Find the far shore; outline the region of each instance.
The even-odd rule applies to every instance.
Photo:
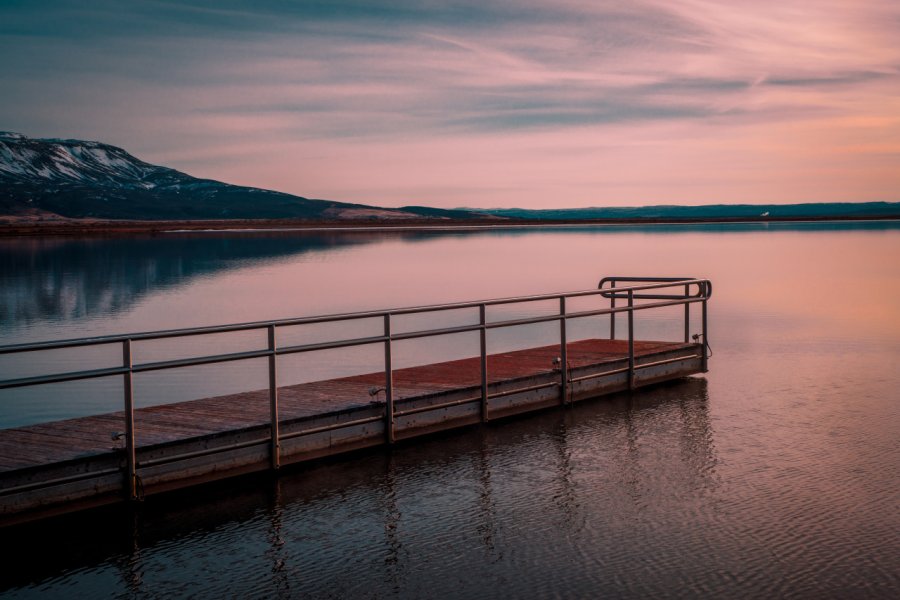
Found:
[[[757,217],[678,218],[586,219],[527,219],[495,218],[450,220],[429,218],[386,220],[365,219],[357,220],[315,220],[293,219],[263,220],[246,219],[226,220],[194,220],[140,221],[111,220],[7,221],[0,220],[0,237],[21,236],[62,236],[151,234],[228,231],[264,232],[269,231],[405,231],[438,230],[442,231],[577,226],[660,225],[667,224],[833,222],[900,220],[900,215],[873,215],[867,216],[817,217]]]

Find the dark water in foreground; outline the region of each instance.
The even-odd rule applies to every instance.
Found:
[[[4,265],[17,265],[22,252],[36,269],[4,268],[4,315],[10,315],[13,293],[66,300],[15,304],[18,315],[0,323],[6,339],[22,340],[140,329],[290,316],[283,292],[294,290],[292,309],[307,313],[585,288],[605,274],[710,276],[716,287],[710,306],[713,355],[708,375],[601,400],[291,471],[276,480],[262,477],[150,500],[136,511],[106,510],[4,532],[0,595],[6,597],[561,597],[896,598],[900,588],[900,227],[698,228],[560,231],[450,236],[338,238],[313,251],[299,238],[185,238],[198,260],[146,240],[140,250],[120,239],[115,252],[73,240],[65,252],[5,247]],[[248,258],[247,247],[272,246]],[[79,250],[91,259],[66,263]],[[650,329],[669,333],[661,321]]]

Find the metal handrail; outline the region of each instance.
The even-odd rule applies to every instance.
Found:
[[[660,283],[665,282],[680,283],[686,286],[683,294],[634,294],[634,299],[673,299],[689,297],[699,298],[703,297],[710,298],[712,294],[712,285],[710,281],[706,280],[699,282],[693,278],[687,277],[632,277],[612,276],[602,278],[598,285],[598,289],[604,290],[603,296],[607,298],[627,298],[627,293],[623,294],[617,291],[616,284],[620,282],[651,282]],[[691,294],[689,288],[692,284],[697,286],[697,293]],[[611,284],[608,289],[603,286],[607,283]],[[630,289],[640,289],[638,286]]]
[[[13,388],[98,378],[129,373],[137,373],[222,363],[249,359],[359,346],[389,341],[400,341],[485,330],[556,321],[561,321],[562,314],[547,315],[478,324],[432,329],[393,334],[389,337],[384,335],[282,347],[271,350],[266,349],[135,364],[130,367],[113,367],[4,380],[0,380],[0,390]],[[564,315],[566,320],[624,312],[645,310],[667,306],[704,302],[703,298],[689,297],[680,301],[669,301],[625,307],[581,311]],[[265,328],[276,326],[268,324]]]
[[[630,306],[635,299],[645,300],[649,299],[666,300],[686,300],[690,298],[701,298],[703,303],[704,344],[706,347],[706,301],[712,296],[712,285],[710,280],[698,280],[687,277],[645,277],[623,276],[609,276],[600,280],[598,287],[602,292],[602,296],[610,299],[611,308],[616,307],[616,299],[628,299]],[[632,290],[645,289],[654,289],[650,286],[633,286],[629,288],[616,288],[618,282],[636,283],[655,283],[670,284],[678,283],[684,285],[683,294],[634,294]],[[685,342],[689,341],[690,331],[690,315],[689,304],[685,303],[684,318],[684,338]],[[610,321],[610,338],[615,340],[615,317],[611,314]],[[698,287],[696,294],[691,294],[691,288],[694,284]],[[706,355],[704,351],[704,371],[706,368]],[[604,287],[607,283],[611,284],[609,288]]]
[[[482,305],[489,306],[518,303],[596,295],[607,297],[611,289],[606,288],[602,290],[584,290],[549,294],[518,296],[475,301],[416,306],[382,310],[345,313],[275,320],[238,323],[234,324],[142,332],[54,341],[7,345],[0,346],[0,354],[24,352],[82,346],[107,344],[123,342],[127,339],[139,341],[261,329],[271,326],[280,327],[381,317],[389,314],[395,316],[428,312],[434,312],[478,307]],[[615,288],[616,293],[670,287],[674,286],[670,281],[653,284]],[[671,280],[684,284],[708,284],[711,291],[711,283],[705,279],[679,279]],[[601,282],[606,281],[611,278],[604,278]],[[626,278],[614,278],[621,281]]]
[[[476,331],[480,333],[481,380],[481,420],[489,420],[488,400],[498,394],[488,395],[486,334],[488,330],[556,321],[560,322],[561,370],[561,401],[566,402],[568,386],[572,383],[568,376],[566,325],[569,320],[602,315],[610,315],[610,339],[615,339],[615,316],[620,313],[628,313],[628,377],[630,387],[634,386],[635,365],[633,331],[635,312],[668,306],[684,305],[685,344],[690,341],[690,304],[701,303],[703,347],[700,357],[703,372],[707,367],[707,303],[713,288],[709,280],[692,278],[606,277],[601,280],[597,289],[410,307],[212,326],[0,346],[0,355],[111,344],[122,344],[123,366],[0,380],[0,390],[119,375],[124,377],[125,439],[125,486],[129,499],[137,498],[137,470],[134,414],[132,378],[135,373],[163,370],[265,357],[269,363],[270,435],[272,469],[278,469],[280,460],[280,441],[288,437],[279,435],[278,396],[276,357],[290,354],[382,343],[384,347],[385,397],[384,421],[387,442],[394,442],[393,370],[391,351],[392,342]],[[142,341],[265,329],[268,341],[266,349],[134,364],[132,360],[132,347],[135,342]],[[277,327],[357,320],[382,317],[385,331],[381,335],[279,347],[276,338]],[[392,333],[392,317],[415,314],[457,310],[478,307],[480,321],[476,324]],[[541,316],[492,321],[486,319],[487,306],[558,300],[559,312]],[[567,312],[566,299],[597,296],[611,300],[609,308]],[[648,290],[663,290],[679,287],[681,293],[647,293]],[[616,299],[627,299],[627,306],[616,306]],[[619,282],[640,283],[624,287],[616,287]],[[634,300],[658,300],[637,305]]]

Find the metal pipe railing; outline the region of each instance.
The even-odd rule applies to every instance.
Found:
[[[710,291],[704,297],[711,296],[711,283],[706,279],[672,278],[671,281],[619,288],[608,288],[548,294],[520,296],[486,300],[430,305],[373,311],[366,311],[287,319],[252,322],[226,325],[176,329],[54,341],[0,346],[0,355],[14,353],[116,343],[129,339],[133,341],[141,341],[232,332],[266,328],[270,325],[281,327],[383,317],[388,314],[396,316],[428,312],[436,312],[497,305],[554,300],[562,296],[570,298],[599,295],[609,298],[611,292],[620,293],[629,290],[638,291],[673,287],[672,281],[688,284],[701,285]],[[651,278],[639,278],[609,277],[601,280],[601,284],[607,281],[643,280]],[[667,298],[680,298],[683,296],[667,296]],[[652,278],[655,281],[662,278]]]
[[[395,413],[392,356],[392,342],[478,331],[480,347],[480,397],[451,403],[455,405],[480,400],[482,421],[490,420],[488,400],[527,390],[556,386],[560,387],[560,403],[567,403],[571,383],[594,377],[594,375],[569,379],[567,325],[570,320],[605,315],[610,315],[610,339],[615,339],[615,320],[618,313],[626,312],[628,321],[628,367],[613,372],[627,372],[629,387],[635,386],[635,371],[647,365],[635,365],[634,348],[635,312],[684,304],[684,340],[688,343],[690,331],[690,304],[700,303],[703,343],[700,357],[703,372],[707,371],[707,303],[712,291],[711,281],[705,279],[685,278],[607,277],[601,280],[597,289],[443,304],[194,328],[190,328],[35,343],[0,346],[0,355],[121,343],[123,356],[122,366],[17,378],[0,381],[0,390],[118,375],[123,375],[125,419],[125,464],[123,470],[126,498],[138,498],[138,469],[149,464],[136,462],[136,432],[133,393],[133,374],[265,357],[268,363],[270,423],[269,443],[272,469],[280,468],[281,440],[306,434],[300,431],[281,436],[279,428],[277,356],[381,343],[384,347],[385,405],[383,418],[387,443],[395,442],[394,420],[397,415],[411,414],[419,409]],[[560,353],[560,378],[558,382],[492,394],[488,393],[487,330],[559,321]],[[133,364],[134,342],[245,331],[266,330],[267,345],[265,349],[163,361]],[[277,328],[302,325],[368,319],[383,318],[383,335],[279,347],[276,340]],[[393,333],[392,316],[442,312],[468,308],[478,308],[478,324]],[[487,307],[552,300],[558,301],[558,313],[497,321],[487,321]],[[567,299],[592,296],[610,299],[610,307],[570,312],[567,307]],[[627,305],[617,306],[616,299],[627,299]],[[653,291],[679,289],[678,293],[662,293]],[[171,458],[167,462],[184,459],[186,455]],[[622,282],[640,284],[619,287]],[[636,300],[655,300],[637,305]],[[342,426],[337,424],[326,429]]]
[[[327,342],[283,347],[275,350],[265,349],[181,359],[136,364],[131,367],[114,367],[23,378],[0,381],[0,389],[4,389],[103,377],[127,373],[137,373],[205,365],[257,358],[308,352],[358,346],[386,342],[389,337],[382,335]],[[705,303],[705,298],[690,297],[683,300],[673,300],[613,308],[574,312],[564,315],[558,314],[469,325],[409,332],[390,335],[390,340],[399,341],[477,331],[483,329],[494,329],[603,315],[646,310],[668,306],[696,303]],[[277,322],[259,328],[278,327]],[[91,345],[91,338],[83,346]],[[36,351],[30,348],[22,352]],[[394,313],[385,313],[385,318]],[[132,338],[124,338],[123,342]],[[54,347],[45,349],[58,349]]]

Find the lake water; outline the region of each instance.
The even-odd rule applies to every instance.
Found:
[[[109,509],[3,532],[5,549],[17,548],[0,573],[0,593],[5,597],[451,597],[709,597],[896,598],[900,584],[900,223],[558,228],[451,233],[217,233],[129,238],[0,239],[0,334],[3,344],[594,288],[603,275],[695,276],[712,279],[716,290],[710,303],[710,372],[700,377],[513,420],[296,469],[274,480],[264,476],[150,500],[136,510]],[[0,428],[114,410],[121,406],[118,380],[0,393]],[[265,386],[265,364],[248,360],[225,368],[186,370],[136,381],[140,406]],[[338,355],[323,353],[278,365],[286,384],[379,369],[380,349]],[[0,361],[0,378],[114,364],[116,351],[88,356],[62,352],[29,359]],[[463,335],[437,343],[409,343],[396,351],[397,367],[477,353],[477,338]],[[146,345],[138,361],[260,346],[256,338],[236,336],[223,340],[198,339],[185,346]],[[637,317],[637,337],[678,340],[682,332],[679,310]],[[556,325],[490,335],[489,351],[556,342]],[[355,330],[303,330],[292,333],[298,341],[365,333],[378,323],[361,323]],[[570,325],[570,339],[608,334],[608,319]],[[517,315],[552,310],[550,305],[516,307]],[[471,312],[446,318],[471,323]],[[435,324],[411,321],[400,328]]]

